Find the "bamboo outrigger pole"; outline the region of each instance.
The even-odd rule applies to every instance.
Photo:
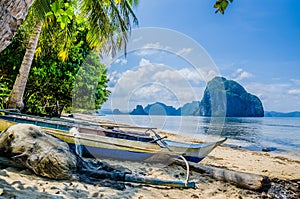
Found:
[[[185,181],[177,180],[163,180],[155,178],[146,177],[126,174],[125,177],[125,181],[128,182],[133,182],[145,184],[156,185],[161,186],[165,186],[181,188],[195,188],[195,182],[190,182],[186,183]]]
[[[142,176],[134,175],[132,174],[128,174],[124,172],[111,172],[100,170],[86,170],[87,175],[90,177],[98,179],[107,179],[124,182],[130,182],[144,184],[160,186],[164,186],[180,188],[195,188],[195,182],[189,182],[187,183],[183,181],[179,180],[163,180],[161,179]],[[16,162],[4,157],[0,157],[0,164],[7,166],[10,166],[18,168],[25,168],[23,169],[27,168],[21,164],[19,164]],[[82,170],[83,173],[85,170],[83,169]]]
[[[185,181],[177,180],[165,180],[143,176],[136,175],[123,172],[109,172],[101,170],[86,170],[86,175],[87,173],[89,177],[99,179],[107,179],[124,182],[130,182],[144,184],[162,186],[174,187],[179,188],[195,188],[195,182],[190,182],[186,183]],[[83,173],[85,170],[83,169],[82,169]]]

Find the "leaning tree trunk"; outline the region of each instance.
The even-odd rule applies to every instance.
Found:
[[[0,52],[3,50],[11,43],[12,39],[16,33],[19,25],[22,23],[26,16],[30,7],[34,1],[35,0],[1,0],[0,3]]]
[[[33,60],[35,51],[37,46],[42,27],[43,23],[41,21],[37,21],[35,25],[34,31],[30,38],[29,42],[27,46],[26,50],[21,66],[19,70],[19,73],[16,79],[12,90],[10,94],[8,104],[8,108],[18,108],[22,110],[24,107],[23,101],[23,97],[25,90],[28,77]]]

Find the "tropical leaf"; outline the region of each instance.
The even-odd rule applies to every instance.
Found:
[[[43,21],[44,21],[47,13],[51,11],[51,7],[50,4],[51,6],[50,0],[38,0],[34,1],[34,2],[32,6],[31,5],[30,11],[38,20]]]
[[[221,12],[219,13],[224,14],[225,11],[230,1],[231,4],[233,1],[234,0],[217,0],[215,4],[214,3],[214,8],[216,8],[215,14],[216,13]]]
[[[86,15],[89,28],[87,39],[91,47],[95,49],[101,47],[101,52],[108,53],[110,52],[113,53],[118,49],[125,45],[131,28],[131,24],[136,25],[138,24],[137,19],[132,9],[132,5],[126,0],[120,0],[116,2],[115,0],[105,0],[107,1],[98,0],[94,1],[90,0],[83,0],[80,9],[82,13],[89,13]],[[104,46],[102,45],[107,44]]]

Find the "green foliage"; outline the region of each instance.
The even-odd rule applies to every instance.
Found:
[[[59,58],[63,61],[67,61],[69,54],[69,49],[72,44],[76,38],[73,32],[76,32],[80,26],[81,31],[86,28],[82,28],[82,23],[85,23],[86,27],[86,21],[80,16],[75,14],[74,6],[75,8],[75,2],[71,1],[61,0],[57,0],[50,5],[51,9],[52,10],[45,14],[46,18],[44,25],[44,31],[52,38],[56,38],[52,41],[54,41],[56,46],[58,50],[58,54]],[[40,49],[38,52],[39,53]]]
[[[72,101],[72,91],[74,86],[80,90],[92,92],[92,95],[80,98],[80,103],[84,103],[90,108],[99,108],[101,103],[107,100],[110,91],[106,90],[107,79],[105,67],[99,63],[96,56],[91,54],[91,50],[98,51],[100,47],[108,52],[114,52],[127,42],[128,33],[131,28],[131,24],[137,24],[137,19],[132,9],[138,2],[138,0],[103,0],[99,1],[85,0],[81,1],[77,0],[72,1],[64,0],[38,0],[31,6],[30,11],[17,36],[6,52],[0,54],[0,69],[2,73],[1,86],[5,91],[10,90],[16,77],[24,55],[25,48],[27,41],[31,34],[33,25],[38,21],[43,22],[43,30],[39,39],[39,43],[37,49],[29,49],[35,52],[35,61],[27,66],[31,69],[25,92],[23,99],[25,106],[25,111],[36,114],[58,114],[63,107],[70,109]],[[80,79],[76,75],[80,69],[80,74],[86,74]],[[92,55],[87,58],[88,53]],[[107,44],[104,49],[104,44]]]
[[[65,3],[62,1],[58,1],[51,4],[51,11],[53,12],[49,12],[45,15],[47,16],[50,17],[48,16],[54,15],[56,20],[60,25],[61,27],[61,29],[65,29],[66,26],[71,23],[71,21],[75,15],[74,10],[74,9],[69,3]]]
[[[27,18],[31,18],[32,21],[36,21],[36,20],[43,21],[45,20],[46,13],[48,13],[51,9],[50,5],[52,4],[50,3],[54,1],[52,0],[35,0],[33,4],[30,8]],[[35,20],[32,20],[33,17]],[[55,1],[57,0],[53,0]]]
[[[80,68],[77,74],[72,95],[73,97],[73,111],[92,111],[100,108],[100,104],[101,104],[107,100],[107,96],[111,93],[106,89],[106,85],[108,81],[106,73],[106,69],[104,65],[99,62],[98,58],[95,54],[91,54],[86,57],[84,62]]]
[[[10,93],[10,89],[9,89],[7,81],[5,81],[3,76],[1,77],[0,78],[0,109],[6,108],[4,107],[5,101],[8,97]]]
[[[68,59],[63,62],[59,55],[61,49],[60,42],[65,36],[65,32],[61,31],[61,25],[58,23],[47,24],[50,29],[57,34],[52,34],[47,31],[43,31],[40,37],[38,47],[36,51],[36,58],[32,65],[23,100],[25,105],[24,111],[32,114],[57,116],[64,107],[65,111],[72,109],[72,95],[77,74],[79,70],[83,71],[85,61],[88,54],[92,54],[86,39],[87,30],[85,27],[85,20],[80,17],[78,18],[74,16],[68,26],[71,31],[68,34]],[[9,93],[17,74],[25,52],[25,45],[28,30],[30,30],[29,23],[26,22],[15,37],[11,45],[1,52],[0,57],[0,71],[2,75],[0,86],[1,90],[9,90],[0,96],[0,107],[3,107],[3,100]],[[96,80],[92,82],[86,81],[87,87],[91,87],[95,88],[94,95],[93,109],[98,108],[107,98],[110,92],[106,90],[107,77],[105,67],[98,62],[94,67],[98,67],[102,73],[97,75],[96,73],[88,73]],[[89,84],[95,83],[95,86]]]
[[[139,2],[135,0],[104,0],[100,1],[88,0],[81,1],[81,2],[79,9],[80,14],[87,18],[88,32],[87,36],[87,40],[92,48],[97,48],[101,47],[100,51],[107,52],[114,52],[119,49],[124,45],[126,45],[128,34],[130,30],[132,24],[138,25],[137,18],[131,8]]]
[[[231,4],[233,1],[234,0],[217,0],[215,4],[214,3],[214,8],[216,8],[215,14],[216,13],[220,12],[220,13],[224,14],[225,11],[230,1]]]
[[[14,38],[12,43],[4,50],[1,52],[0,57],[0,75],[1,73],[0,80],[0,108],[5,108],[4,101],[9,95],[11,90],[13,86],[14,80],[15,80],[25,52],[25,42],[27,42],[26,38],[22,35],[21,34],[17,34]]]

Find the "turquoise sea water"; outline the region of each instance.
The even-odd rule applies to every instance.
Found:
[[[223,137],[228,137],[227,144],[234,147],[239,147],[255,151],[260,151],[264,148],[271,148],[277,153],[288,153],[300,154],[300,118],[271,117],[257,118],[214,118],[202,117],[184,116],[180,117],[176,116],[144,116],[122,115],[107,115],[105,116],[99,116],[100,118],[107,119],[117,122],[136,125],[140,126],[155,127],[161,130],[171,132],[177,134],[184,134],[193,137],[199,138],[208,141],[212,141],[217,140]]]

